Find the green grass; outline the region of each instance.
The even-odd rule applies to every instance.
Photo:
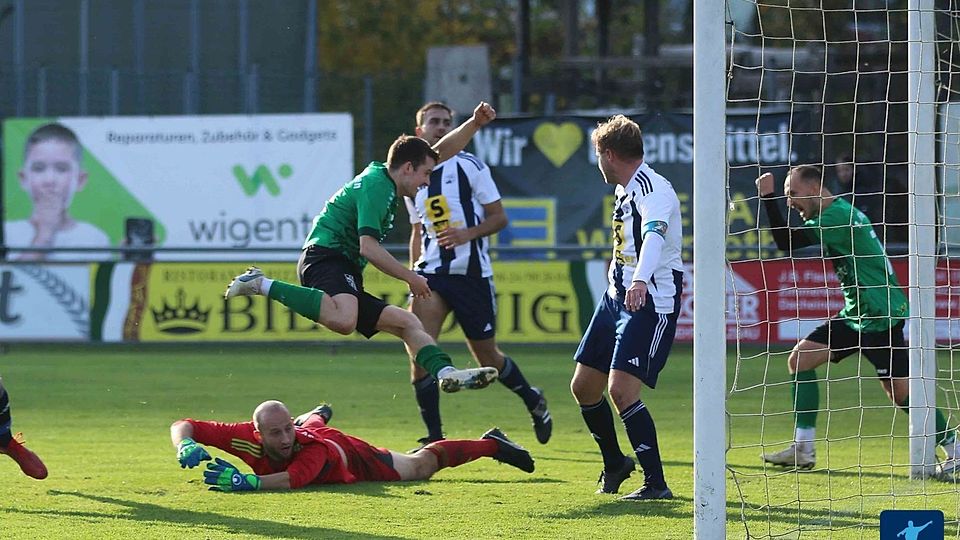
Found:
[[[513,538],[690,538],[692,533],[692,361],[689,347],[677,347],[655,391],[643,394],[656,420],[666,475],[677,500],[637,504],[593,494],[600,466],[598,452],[567,389],[572,368],[571,348],[509,347],[530,381],[546,390],[555,420],[554,437],[546,447],[536,443],[521,401],[502,387],[441,397],[447,437],[473,439],[495,424],[533,452],[538,468],[531,476],[487,459],[439,472],[432,481],[318,487],[283,493],[220,494],[205,491],[199,470],[180,470],[168,436],[168,424],[179,418],[245,420],[258,402],[272,398],[284,400],[296,415],[324,399],[335,406],[333,425],[376,444],[402,451],[412,447],[422,431],[401,348],[380,346],[310,347],[91,348],[20,345],[0,356],[0,371],[11,395],[15,428],[46,461],[51,476],[41,483],[24,477],[12,462],[0,456],[0,537],[9,538]],[[818,446],[818,470],[801,474],[762,467],[757,458],[762,443],[771,450],[792,436],[792,419],[783,411],[790,399],[787,385],[735,392],[729,403],[733,413],[770,412],[765,418],[733,416],[729,462],[738,483],[727,482],[728,537],[793,537],[822,538],[876,538],[879,512],[888,508],[941,508],[950,522],[947,536],[957,536],[959,497],[956,485],[910,481],[906,476],[906,415],[894,415],[874,380],[858,385],[856,362],[848,361],[831,367],[831,384],[821,386],[822,402],[838,412],[821,416],[819,433],[833,442]],[[762,357],[742,363],[737,387],[784,382],[783,359]],[[640,486],[636,475],[623,486],[630,491]],[[745,501],[746,528],[741,521],[741,490]],[[466,356],[461,348],[452,347],[459,359]],[[630,447],[620,427],[622,448]]]

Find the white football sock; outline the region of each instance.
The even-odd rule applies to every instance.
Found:
[[[795,441],[799,449],[808,452],[814,451],[814,442],[816,431],[815,427],[806,428],[796,427],[795,434]]]
[[[960,453],[960,448],[958,448],[958,442],[955,436],[953,440],[945,443],[942,446],[946,454],[949,459],[953,459],[957,458]]]
[[[264,296],[268,296],[269,292],[274,280],[264,277],[261,281],[259,289],[259,293]]]
[[[458,369],[453,366],[447,366],[445,367],[440,369],[437,374],[437,378],[443,378],[446,374],[457,371],[457,370]]]

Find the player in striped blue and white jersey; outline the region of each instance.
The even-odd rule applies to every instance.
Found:
[[[405,198],[411,222],[410,257],[414,270],[426,277],[433,294],[428,297],[414,297],[410,309],[421,319],[427,332],[437,340],[447,314],[453,312],[467,339],[467,344],[478,363],[483,366],[496,367],[500,373],[499,380],[522,399],[531,416],[538,441],[545,444],[552,433],[552,420],[542,391],[530,385],[515,362],[498,348],[495,340],[496,306],[492,267],[488,252],[489,236],[507,226],[507,217],[488,166],[472,154],[463,151],[434,167],[429,186],[418,191],[415,198]],[[429,433],[419,441],[423,444],[443,438],[436,380],[415,363],[411,363],[411,379],[422,417]],[[431,143],[443,137],[452,125],[453,111],[443,103],[431,102],[420,108],[416,116],[416,134]]]
[[[644,486],[623,498],[633,500],[673,498],[664,478],[654,421],[640,395],[643,385],[653,389],[666,362],[674,338],[682,290],[683,264],[681,258],[682,239],[680,205],[672,185],[643,161],[643,141],[639,125],[622,115],[617,115],[598,125],[592,137],[604,181],[615,186],[615,202],[612,219],[613,255],[608,274],[609,286],[599,303],[575,355],[576,367],[571,386],[585,422],[601,451],[604,464],[599,493],[616,493],[635,468],[633,459],[621,453],[610,408],[603,392],[607,388],[623,423],[645,477]]]

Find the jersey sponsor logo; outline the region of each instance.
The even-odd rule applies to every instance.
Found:
[[[450,227],[458,228],[463,226],[463,222],[458,220],[451,222],[452,215],[447,197],[443,193],[424,200],[425,218],[429,221],[428,229],[438,233]]]
[[[612,231],[614,250],[614,258],[619,265],[627,264],[623,254],[624,248],[626,244],[626,239],[624,233],[624,222],[620,219],[614,219],[612,223]]]

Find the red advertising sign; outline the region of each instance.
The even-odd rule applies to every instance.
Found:
[[[726,289],[727,339],[741,343],[796,342],[839,311],[844,304],[839,282],[829,261],[814,259],[800,260],[778,259],[774,260],[731,262],[727,273]],[[936,268],[936,332],[938,344],[960,343],[960,261],[942,260]],[[680,341],[691,341],[693,336],[693,282],[692,265],[688,265],[685,275],[684,292],[676,339]],[[909,266],[904,258],[893,262],[894,269],[906,293]]]

